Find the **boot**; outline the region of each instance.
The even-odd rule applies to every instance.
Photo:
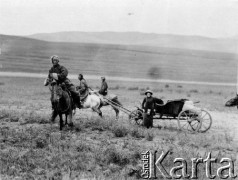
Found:
[[[76,106],[80,109],[83,108],[83,107],[80,100],[80,96],[79,96],[75,98],[74,102]]]

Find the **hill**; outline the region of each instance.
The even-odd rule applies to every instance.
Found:
[[[187,49],[202,50],[224,52],[236,52],[236,49],[238,41],[237,38],[218,39],[199,36],[187,36],[179,35],[159,34],[151,33],[129,32],[76,32],[78,31],[72,32],[42,33],[38,34],[34,34],[29,36],[31,38],[55,42],[68,42],[89,43],[110,44],[133,45],[152,46],[161,47],[165,47]]]
[[[49,42],[22,37],[12,36],[0,35],[1,53],[0,58],[2,66],[3,66],[2,71],[13,71],[43,73],[47,74],[51,64],[49,57],[55,54],[59,55],[61,58],[61,64],[67,67],[70,73],[79,73],[102,76],[100,75],[110,76],[140,78],[168,79],[177,80],[201,81],[222,82],[236,82],[236,59],[235,54],[204,51],[169,48],[129,45],[114,45],[104,44]]]

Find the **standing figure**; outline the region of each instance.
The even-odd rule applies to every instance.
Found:
[[[146,97],[144,99],[142,103],[142,109],[144,109],[143,118],[143,119],[144,126],[148,127],[146,128],[153,127],[153,119],[155,107],[155,102],[153,96],[152,98],[153,92],[149,90],[148,89],[145,93]]]

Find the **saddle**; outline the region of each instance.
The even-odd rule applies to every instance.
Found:
[[[82,95],[80,93],[80,100],[82,103],[85,102],[85,101],[89,94],[88,90],[87,92]]]
[[[63,91],[67,92],[72,99],[72,97],[71,92],[67,89],[65,83],[61,83],[60,86],[61,87]]]

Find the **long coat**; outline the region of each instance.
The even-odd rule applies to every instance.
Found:
[[[151,111],[151,113],[149,114],[153,115],[155,107],[155,99],[152,97],[147,98],[149,97],[144,98],[144,99],[142,103],[142,108],[145,109],[146,114],[149,108]]]
[[[153,118],[155,106],[155,99],[152,97],[147,97],[145,98],[144,99],[142,103],[142,108],[146,111],[143,114],[143,122],[144,126],[148,127],[146,128],[153,127]],[[148,110],[150,110],[149,114],[147,114]]]
[[[101,85],[101,87],[99,91],[99,95],[100,94],[104,96],[106,96],[108,92],[107,90],[108,88],[107,82],[105,81],[103,81]]]
[[[79,91],[81,100],[84,100],[88,94],[89,93],[88,88],[88,87],[87,83],[85,79],[81,79],[83,80],[80,80],[80,84],[77,88]]]
[[[62,83],[66,81],[67,79],[68,81],[67,75],[68,77],[68,71],[65,67],[58,64],[57,66],[50,67],[52,68],[49,70],[49,74],[48,77],[51,78],[50,75],[52,73],[56,73],[58,77],[58,83]]]
[[[58,78],[57,83],[62,84],[60,83],[65,83],[66,87],[71,93],[72,96],[76,103],[79,99],[79,95],[73,83],[67,78],[68,74],[68,70],[65,67],[58,64],[57,66],[53,66],[49,71],[49,73],[48,77],[51,78],[50,75],[52,73],[56,73]]]

